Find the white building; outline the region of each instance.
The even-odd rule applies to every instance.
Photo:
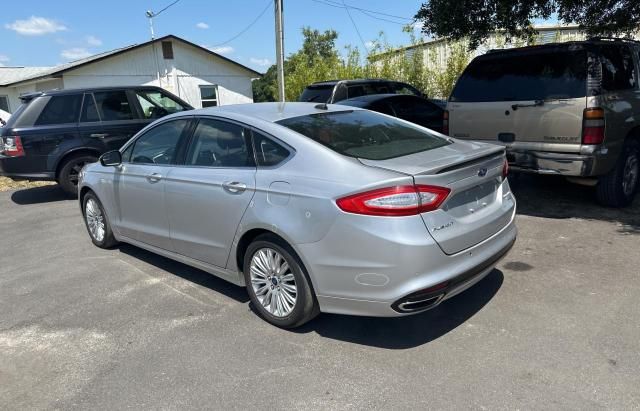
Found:
[[[169,35],[158,39],[106,52],[54,67],[0,67],[0,110],[12,112],[20,105],[19,95],[26,93],[54,89],[65,89],[110,86],[135,85],[158,85],[182,98],[196,108],[220,105],[253,102],[252,79],[260,77],[260,73],[214,52],[173,35]]]

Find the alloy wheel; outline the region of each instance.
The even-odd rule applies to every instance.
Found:
[[[636,187],[640,170],[640,164],[637,151],[633,153],[627,157],[624,168],[623,172],[622,181],[622,186],[624,194],[628,196],[632,194]]]
[[[94,199],[91,198],[87,200],[85,207],[85,216],[88,228],[91,235],[97,242],[102,242],[105,236],[105,219],[100,207]]]
[[[298,292],[294,275],[289,265],[286,260],[280,253],[273,249],[269,248],[261,248],[255,252],[251,260],[250,267],[250,275],[251,285],[257,299],[262,306],[272,315],[276,317],[286,317],[292,312],[296,305]]]

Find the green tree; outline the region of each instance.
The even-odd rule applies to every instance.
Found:
[[[416,20],[423,23],[422,31],[428,35],[455,40],[469,39],[470,47],[476,49],[494,30],[505,29],[505,36],[532,39],[537,34],[532,24],[534,19],[548,19],[555,14],[562,23],[577,23],[590,35],[630,35],[640,27],[640,1],[636,0],[430,0],[422,5],[415,16]]]

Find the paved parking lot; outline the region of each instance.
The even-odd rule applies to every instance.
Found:
[[[570,185],[556,179],[524,177],[518,183],[520,238],[509,256],[481,283],[430,312],[402,319],[383,319],[322,315],[299,331],[285,331],[270,326],[251,312],[245,291],[205,273],[130,246],[104,251],[91,245],[75,201],[64,200],[56,187],[41,187],[0,194],[0,409],[46,408],[85,409],[98,408],[286,408],[325,409],[380,408],[422,409],[426,408],[623,409],[640,408],[640,201],[625,211],[604,210],[593,204],[589,189]]]

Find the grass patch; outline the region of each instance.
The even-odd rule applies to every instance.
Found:
[[[34,181],[32,182],[24,180],[25,181],[15,181],[9,178],[5,177],[0,177],[0,192],[8,191],[17,189],[21,189],[48,185],[55,184],[55,182],[41,181]]]

